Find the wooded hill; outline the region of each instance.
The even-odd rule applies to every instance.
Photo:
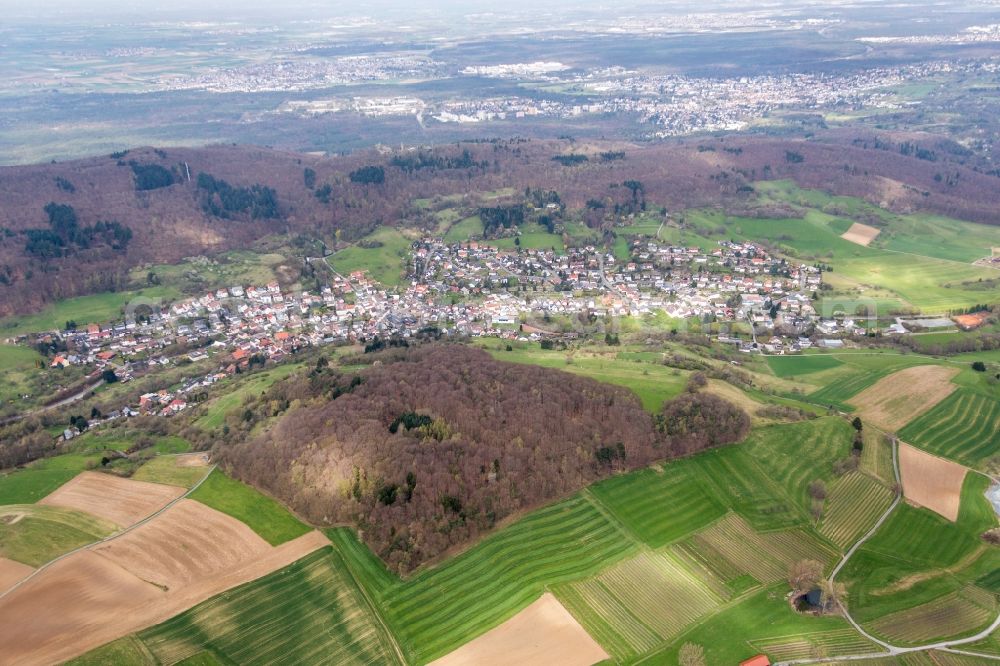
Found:
[[[475,538],[511,514],[563,497],[615,472],[742,439],[750,428],[749,416],[714,395],[689,394],[667,404],[664,415],[650,415],[631,391],[552,369],[496,361],[485,352],[460,344],[435,344],[378,354],[379,362],[358,376],[343,374],[321,362],[311,372],[279,382],[249,406],[240,418],[250,426],[275,417],[263,433],[247,441],[236,431],[214,451],[228,472],[267,491],[316,524],[349,524],[357,526],[364,540],[395,570],[405,572]]]
[[[329,241],[358,239],[382,224],[432,228],[432,217],[413,200],[507,190],[512,195],[480,201],[478,205],[531,203],[522,193],[528,188],[557,194],[567,211],[593,226],[608,224],[609,211],[626,212],[649,205],[676,211],[689,207],[722,205],[739,212],[753,197],[751,181],[791,177],[801,186],[855,196],[900,212],[924,210],[987,224],[1000,224],[1000,179],[962,165],[969,159],[958,146],[930,137],[879,137],[841,132],[807,140],[752,137],[697,138],[661,144],[635,145],[509,139],[416,149],[370,151],[328,158],[242,146],[137,150],[65,163],[0,168],[0,315],[28,312],[60,298],[126,287],[128,269],[148,263],[173,263],[187,256],[251,247],[256,240],[272,234],[304,234]]]

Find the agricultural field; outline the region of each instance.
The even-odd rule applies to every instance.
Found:
[[[345,277],[356,271],[366,271],[371,278],[386,286],[398,286],[402,281],[406,268],[407,258],[410,248],[411,241],[398,230],[391,227],[381,227],[353,246],[344,249],[328,257],[328,262],[333,269]]]
[[[703,620],[645,661],[654,664],[676,664],[679,647],[687,641],[704,647],[707,664],[736,664],[760,651],[757,645],[766,644],[788,646],[798,649],[802,642],[821,642],[829,648],[828,655],[853,654],[863,640],[843,618],[831,615],[814,616],[790,612],[786,597],[787,585],[783,583],[764,588],[742,597],[721,609],[718,613]]]
[[[680,544],[682,549],[694,558],[698,558],[721,579],[730,581],[744,574],[763,584],[771,584],[783,579],[792,563],[802,559],[811,559],[828,564],[834,560],[836,553],[832,547],[824,543],[804,530],[789,530],[773,532],[757,532],[744,520],[733,513]]]
[[[821,419],[758,429],[751,433],[742,446],[765,472],[771,480],[778,482],[791,499],[806,513],[810,510],[809,484],[816,480],[829,481],[832,476],[831,466],[834,461],[846,458],[850,455],[853,430],[842,418],[827,417]]]
[[[0,556],[34,567],[44,564],[58,556],[118,531],[118,526],[111,522],[80,511],[49,506],[29,504],[0,506]]]
[[[291,664],[312,663],[353,664],[398,663],[389,638],[382,628],[335,550],[323,548],[278,571],[217,596],[163,623],[138,633],[137,638],[159,663],[174,663],[206,652],[224,663],[255,664]]]
[[[556,588],[558,596],[563,598],[588,629],[605,640],[613,654],[620,659],[645,652],[677,635],[687,626],[719,607],[723,600],[669,553],[642,553],[604,571],[595,578]]]
[[[826,499],[824,514],[818,532],[842,549],[846,549],[861,537],[889,507],[893,499],[893,491],[862,473],[852,471],[832,484]]]
[[[112,522],[121,527],[127,527],[151,515],[183,494],[183,489],[173,486],[135,481],[97,472],[84,471],[39,501],[40,505],[60,507],[85,512]]]
[[[930,452],[974,467],[1000,450],[1000,402],[963,387],[957,390],[930,410],[900,430],[899,435],[902,439]]]
[[[878,531],[851,559],[841,575],[842,581],[848,584],[852,614],[859,621],[864,623],[929,602],[959,590],[969,583],[981,579],[988,582],[988,574],[1000,564],[1000,553],[982,544],[981,533],[997,523],[995,514],[983,495],[988,481],[983,477],[971,474],[966,477],[962,492],[962,503],[957,521],[951,522],[927,509],[917,508],[905,503],[899,504]]]
[[[588,491],[643,542],[654,548],[668,544],[720,518],[727,510],[717,499],[705,492],[705,482],[696,459],[687,459],[654,468],[612,478],[594,485]]]
[[[590,664],[603,661],[609,656],[604,650],[565,609],[551,593],[547,593],[509,620],[434,662],[430,666],[459,666],[482,663],[491,664],[508,663],[526,666],[569,666],[577,664]]]
[[[488,351],[498,360],[509,362],[530,364],[557,369],[628,388],[634,392],[648,411],[655,412],[662,408],[663,402],[680,394],[686,384],[689,373],[668,367],[661,364],[642,361],[624,362],[618,359],[615,352],[579,351],[575,352],[543,350],[536,344],[518,343],[510,352],[506,351],[506,343],[493,339],[479,339],[477,344]]]
[[[957,519],[959,511],[963,484],[967,471],[965,467],[949,460],[934,456],[902,442],[898,448],[899,467],[903,493],[906,499],[918,505],[929,509],[949,520],[953,521]]]
[[[381,593],[378,599],[384,614],[409,660],[424,663],[445,655],[469,639],[508,619],[541,595],[546,586],[579,579],[593,574],[636,551],[637,545],[622,534],[621,529],[586,499],[578,496],[536,511],[506,528],[487,537],[471,549],[435,567],[420,572],[408,580],[396,582]]]
[[[950,381],[958,372],[957,368],[935,365],[925,365],[906,368],[880,379],[874,384],[851,398],[849,402],[857,408],[863,420],[871,422],[888,431],[896,431],[946,398],[958,386]]]
[[[185,455],[163,455],[155,457],[144,464],[130,477],[134,480],[191,488],[208,473],[207,462],[203,454],[189,454]]]
[[[779,377],[795,377],[838,367],[844,364],[836,356],[828,355],[811,354],[807,355],[767,356],[766,361],[773,373]]]
[[[876,634],[896,643],[919,645],[946,638],[952,638],[973,633],[987,624],[996,616],[997,602],[993,595],[974,586],[968,586],[959,591],[921,605],[884,616],[868,625]]]
[[[275,546],[297,538],[309,532],[310,528],[297,519],[281,504],[263,495],[250,486],[227,476],[216,468],[208,477],[189,497],[230,516],[244,523],[271,545]]]

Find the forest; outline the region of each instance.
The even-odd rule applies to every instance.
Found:
[[[356,526],[365,541],[395,570],[404,573],[474,539],[509,516],[568,495],[603,477],[665,459],[742,439],[749,428],[749,418],[737,407],[715,396],[691,392],[669,403],[657,418],[646,412],[631,391],[556,370],[493,360],[487,353],[461,344],[430,343],[369,354],[371,367],[359,374],[346,374],[321,359],[312,370],[277,383],[247,407],[214,452],[229,473],[274,495],[312,522],[325,525],[348,524]],[[271,425],[261,434],[247,438],[263,420]]]
[[[757,180],[789,178],[801,186],[860,198],[897,212],[925,211],[987,224],[1000,224],[1000,192],[997,177],[950,160],[953,152],[936,140],[914,142],[904,150],[894,138],[859,131],[826,133],[804,140],[776,137],[696,138],[646,145],[599,141],[581,147],[570,140],[491,139],[419,149],[373,150],[328,157],[282,152],[258,147],[221,145],[204,148],[136,149],[77,161],[0,169],[0,276],[0,316],[34,311],[53,301],[125,284],[130,270],[145,264],[175,263],[186,257],[248,248],[273,233],[304,234],[331,244],[353,243],[381,225],[432,229],[436,198],[460,199],[467,215],[484,213],[484,225],[498,230],[519,224],[521,206],[539,207],[534,192],[548,193],[563,219],[577,219],[608,234],[615,232],[612,218],[650,208],[674,212],[706,206],[747,210]],[[103,230],[98,243],[107,251],[75,252],[68,234],[51,228],[43,207],[51,201],[62,229],[65,208],[72,208],[77,229],[95,229],[98,222],[112,220],[135,236],[130,243]],[[568,154],[585,156],[568,167],[552,157]],[[919,158],[932,150],[938,161]],[[539,223],[552,222],[549,214],[538,216]]]

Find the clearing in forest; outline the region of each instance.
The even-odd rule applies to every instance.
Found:
[[[949,380],[959,372],[958,368],[933,365],[922,365],[903,369],[881,379],[849,400],[850,404],[858,407],[861,418],[889,431],[896,431],[943,400],[958,387]]]
[[[432,663],[431,666],[488,666],[517,663],[527,666],[587,666],[608,659],[608,655],[551,593],[546,594],[509,620]]]
[[[904,496],[909,500],[933,511],[953,522],[958,518],[962,489],[967,469],[961,465],[935,456],[902,442],[899,446],[899,463]]]

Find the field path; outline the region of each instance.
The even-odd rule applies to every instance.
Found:
[[[977,642],[986,638],[1000,627],[1000,613],[988,627],[974,635],[959,639],[949,640],[913,647],[902,647],[893,645],[870,634],[853,618],[847,608],[838,599],[838,604],[845,618],[858,633],[885,649],[885,653],[872,653],[824,658],[813,658],[776,662],[774,666],[789,666],[799,664],[809,664],[861,660],[931,650],[939,650],[958,654],[969,655],[1000,662],[1000,656],[988,655],[958,649],[954,647]],[[894,501],[871,529],[850,548],[832,572],[829,578],[831,584],[857,550],[874,535],[902,500],[902,490],[897,490]],[[897,488],[901,488],[898,460],[898,443],[894,438],[892,455],[894,476]]]
[[[212,465],[200,481],[186,492],[171,501],[153,513],[122,530],[97,541],[82,546],[59,556],[36,569],[30,574],[7,589],[0,593],[0,600],[54,564],[76,553],[121,537],[142,526],[163,513],[193,493],[208,477],[217,465]]]

